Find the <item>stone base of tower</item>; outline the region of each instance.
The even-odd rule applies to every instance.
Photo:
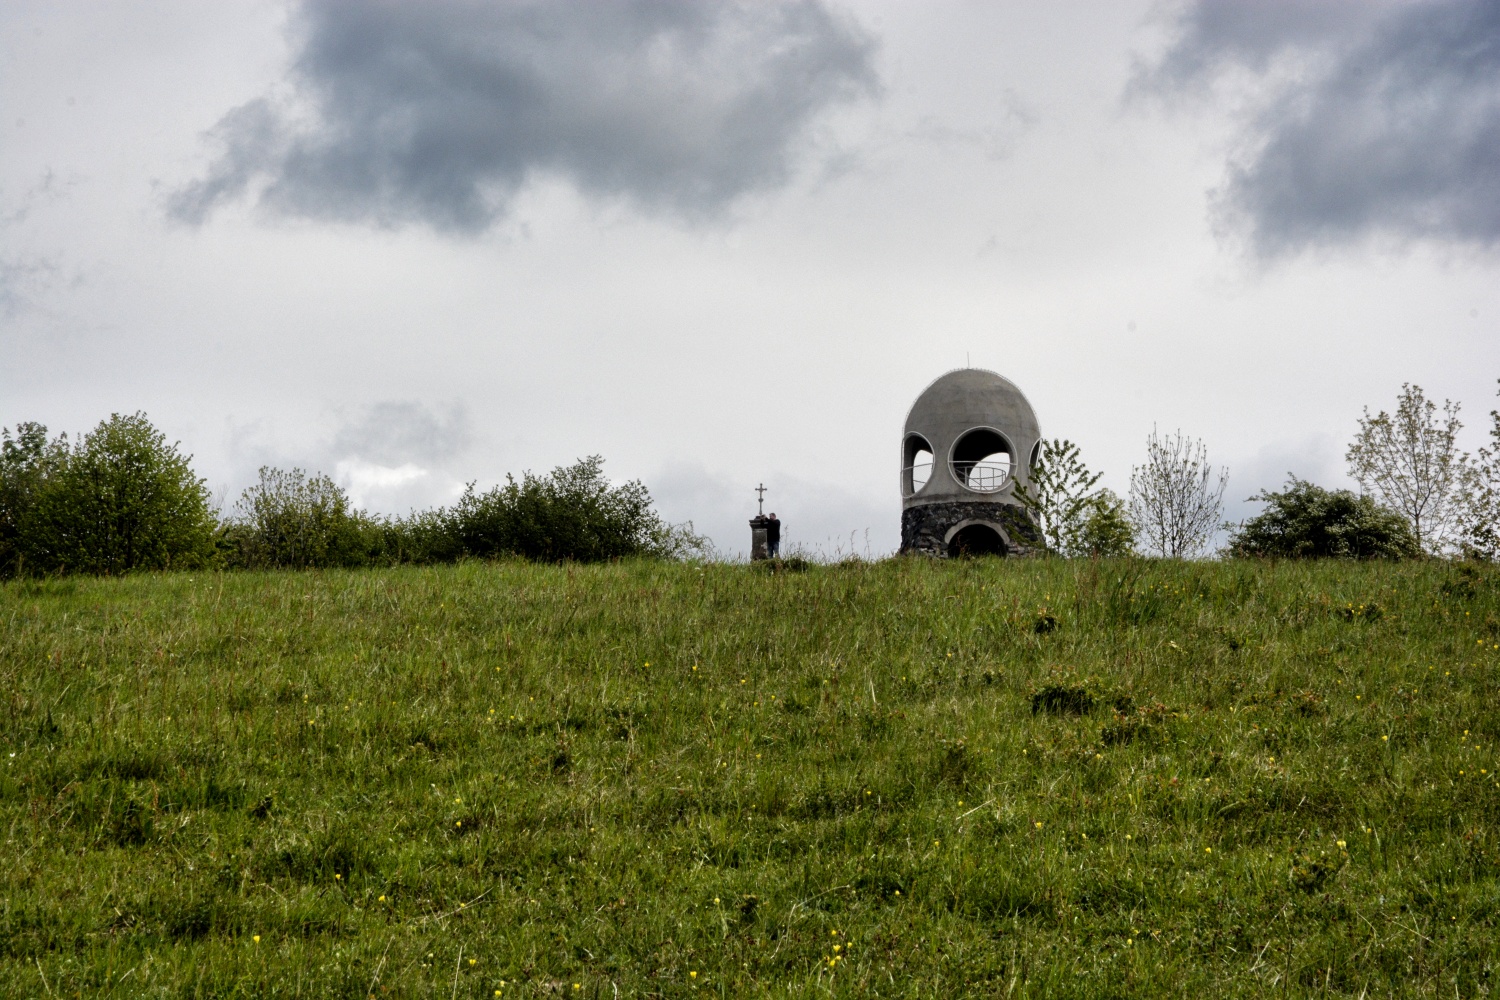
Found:
[[[902,511],[900,553],[913,553],[943,558],[966,555],[992,554],[1027,556],[1041,553],[1044,549],[1040,532],[1026,509],[1014,503],[975,501],[933,503],[907,507]]]

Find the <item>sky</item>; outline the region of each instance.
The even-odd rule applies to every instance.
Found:
[[[231,0],[139,3],[10,1],[0,7],[0,426],[35,420],[75,436],[113,413],[143,411],[186,452],[227,511],[263,464],[328,472],[366,509],[391,515],[451,502],[462,489],[600,454],[613,480],[642,479],[668,521],[692,521],[727,556],[743,555],[758,482],[784,523],[785,545],[830,557],[888,553],[899,545],[898,445],[907,408],[932,379],[965,364],[999,371],[1026,392],[1048,437],[1069,438],[1121,494],[1153,428],[1198,437],[1229,474],[1227,518],[1253,513],[1247,497],[1296,476],[1346,486],[1343,454],[1364,409],[1393,409],[1403,382],[1463,405],[1465,447],[1482,446],[1500,375],[1500,5],[1490,0],[1110,0],[1106,2],[826,2],[822,0],[582,0],[568,4],[466,0]]]

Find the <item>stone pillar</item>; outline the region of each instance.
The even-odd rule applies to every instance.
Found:
[[[749,520],[751,531],[751,562],[769,559],[768,546],[768,527],[769,519],[763,516],[758,516]]]

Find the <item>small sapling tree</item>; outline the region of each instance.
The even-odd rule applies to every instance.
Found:
[[[1216,474],[1209,462],[1206,446],[1199,440],[1185,437],[1180,430],[1170,437],[1161,437],[1154,428],[1148,439],[1147,463],[1132,469],[1129,505],[1130,517],[1142,542],[1161,557],[1188,558],[1201,551],[1218,525],[1228,478],[1228,468],[1221,468]]]
[[[1077,445],[1067,439],[1044,440],[1040,444],[1037,461],[1029,471],[1029,485],[1017,490],[1017,497],[1032,515],[1042,533],[1047,550],[1059,554],[1067,554],[1087,512],[1096,485],[1103,474],[1090,471],[1082,461]]]
[[[1044,440],[1040,444],[1038,459],[1029,472],[1029,485],[1017,490],[1017,498],[1030,512],[1037,523],[1048,551],[1064,556],[1124,554],[1133,546],[1133,534],[1118,497],[1106,489],[1095,488],[1103,473],[1091,472],[1081,460],[1078,446],[1071,441],[1060,439]]]
[[[1405,517],[1423,550],[1437,553],[1451,542],[1451,530],[1461,511],[1468,458],[1457,450],[1459,404],[1445,400],[1440,419],[1436,403],[1427,400],[1420,386],[1404,383],[1394,417],[1382,410],[1372,418],[1367,407],[1359,423],[1359,430],[1346,453],[1349,474],[1364,492],[1372,493],[1379,502]]]
[[[1463,495],[1458,516],[1459,543],[1465,555],[1471,558],[1490,560],[1500,559],[1500,410],[1492,410],[1488,446],[1479,448],[1476,459],[1464,470]]]

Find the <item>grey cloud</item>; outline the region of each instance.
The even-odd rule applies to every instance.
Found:
[[[1265,24],[1256,23],[1262,6],[1217,1],[1196,3],[1185,18],[1182,35],[1160,64],[1157,80],[1176,84],[1212,76],[1212,71],[1232,64],[1263,71],[1279,53],[1296,49],[1311,53],[1304,68],[1252,120],[1244,145],[1252,152],[1230,164],[1226,184],[1216,193],[1216,211],[1226,229],[1246,232],[1253,247],[1264,258],[1378,237],[1398,240],[1431,239],[1487,248],[1500,244],[1500,5],[1491,0],[1432,0],[1351,10],[1348,5],[1304,2],[1272,4]]]
[[[219,204],[243,194],[258,175],[275,170],[280,159],[285,156],[289,139],[282,118],[267,99],[257,99],[230,111],[209,131],[208,138],[222,150],[207,176],[173,192],[169,200],[169,211],[179,220],[196,225],[203,223]]]
[[[504,214],[512,197],[536,175],[563,176],[590,197],[626,197],[644,208],[692,217],[713,216],[743,194],[784,183],[809,124],[827,106],[876,92],[872,42],[858,27],[815,0],[590,0],[574,3],[533,2],[304,0],[293,23],[297,50],[287,99],[259,98],[228,113],[209,134],[221,153],[205,175],[173,193],[168,210],[183,222],[200,223],[220,204],[250,194],[276,214],[382,225],[421,222],[443,231],[480,232]]]
[[[409,401],[382,401],[371,406],[355,419],[343,425],[334,438],[329,452],[335,460],[354,458],[384,466],[399,466],[405,464],[430,465],[461,453],[471,444],[472,436],[467,410],[457,404],[443,413],[437,413],[420,403]]]
[[[1153,65],[1140,67],[1133,85],[1137,92],[1160,92],[1197,85],[1217,75],[1228,64],[1263,73],[1280,57],[1291,55],[1313,57],[1330,45],[1361,35],[1395,6],[1391,0],[1197,0],[1179,8],[1173,28],[1176,38],[1164,56]]]

